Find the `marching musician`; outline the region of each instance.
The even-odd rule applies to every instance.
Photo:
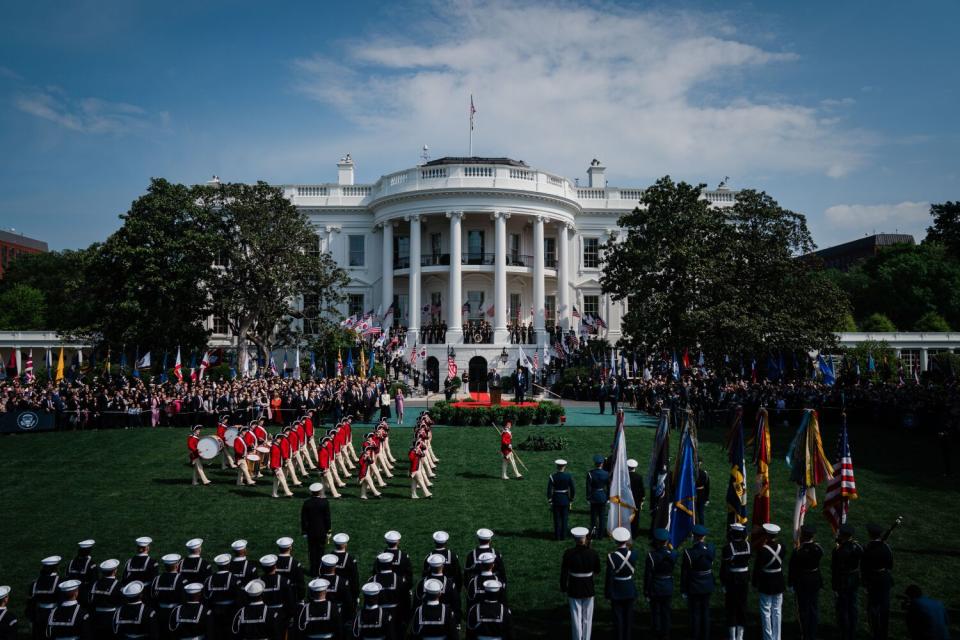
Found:
[[[202,463],[202,459],[199,454],[198,445],[200,439],[201,425],[197,425],[192,428],[192,432],[187,439],[187,444],[189,455],[190,464],[193,468],[192,477],[192,485],[196,487],[199,478],[203,485],[207,485],[211,483],[205,474]]]
[[[361,494],[360,499],[367,500],[367,490],[373,493],[374,497],[380,498],[382,495],[377,489],[373,481],[372,472],[375,468],[374,463],[373,443],[365,443],[363,447],[363,453],[360,458],[359,465],[358,481],[361,487]]]
[[[315,458],[314,451],[310,446],[309,437],[303,419],[294,422],[294,431],[296,432],[300,445],[300,450],[301,462],[305,461],[306,465],[311,471],[317,468],[313,458]]]
[[[283,458],[280,438],[276,438],[271,443],[269,457],[269,467],[274,476],[272,497],[279,498],[278,489],[282,488],[285,497],[292,497],[293,493],[289,489],[286,480],[283,465]]]
[[[216,435],[224,445],[222,449],[221,470],[237,468],[234,456],[234,451],[233,447],[228,445],[226,441],[227,423],[229,416],[223,415],[218,422],[216,430]]]
[[[356,450],[353,445],[352,440],[352,416],[348,416],[343,425],[343,447],[345,450],[345,454],[349,463],[349,467],[353,470],[355,463],[359,463],[359,457]]]
[[[424,450],[420,444],[416,443],[410,449],[408,457],[410,462],[411,494],[411,499],[419,499],[417,492],[418,485],[427,498],[432,498],[432,494],[427,487],[424,475],[424,469],[420,466],[424,455]]]
[[[252,469],[248,469],[249,474],[256,478],[262,477],[262,470],[257,449],[259,441],[257,437],[253,425],[243,431],[242,437],[246,446],[246,463],[249,468],[252,462]]]
[[[319,454],[315,436],[315,428],[313,420],[315,413],[315,409],[309,409],[307,414],[303,419],[303,424],[309,448],[313,459],[318,461],[319,457]]]
[[[508,472],[508,463],[511,465],[515,478],[519,479],[523,477],[517,467],[516,459],[513,453],[512,438],[512,422],[508,420],[505,424],[501,436],[500,451],[502,455],[502,479],[506,480],[509,479]]]
[[[333,451],[332,438],[328,436],[323,437],[318,454],[318,462],[320,472],[333,498],[340,498],[341,494],[337,490],[337,485],[343,485],[335,480],[335,466],[333,463]]]
[[[293,456],[290,438],[285,432],[280,432],[275,439],[279,441],[281,451],[285,470],[289,475],[289,479],[292,484],[297,487],[302,486],[302,483],[297,476],[292,457]]]
[[[243,435],[247,427],[240,427],[233,443],[235,462],[237,470],[237,486],[250,485],[256,485],[251,475],[246,458],[248,454],[248,447]]]

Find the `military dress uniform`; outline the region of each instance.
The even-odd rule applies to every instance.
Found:
[[[201,602],[189,602],[176,606],[171,612],[168,627],[174,640],[209,640],[216,637],[216,629],[214,623],[213,609]]]
[[[264,583],[264,587],[262,596],[264,601],[271,610],[277,613],[281,626],[286,626],[287,622],[293,614],[295,606],[293,592],[287,579],[278,573],[266,574],[259,579]]]
[[[575,485],[572,475],[561,468],[549,476],[547,487],[547,499],[552,509],[554,532],[554,539],[559,540],[566,538],[569,527],[569,508],[575,497]],[[566,461],[557,460],[558,466],[565,466]]]
[[[820,570],[820,562],[823,556],[823,551],[819,544],[810,539],[803,542],[791,555],[788,570],[788,584],[794,591],[798,609],[798,616],[801,628],[801,639],[806,640],[815,640],[817,636],[817,630],[819,619],[818,597],[823,584],[822,576]]]
[[[71,579],[60,582],[59,589],[65,600],[56,606],[49,614],[46,626],[46,637],[55,640],[91,640],[90,614],[80,605],[76,598],[82,583],[79,579]]]
[[[694,640],[707,640],[710,635],[710,598],[714,588],[714,577],[712,568],[715,557],[715,549],[713,545],[701,540],[694,543],[683,552],[681,566],[681,593],[685,594],[691,618],[691,633],[690,637]],[[695,528],[694,535],[699,535]]]
[[[846,532],[847,537],[838,543],[832,553],[831,562],[831,578],[832,588],[836,597],[836,605],[837,625],[840,631],[840,640],[854,640],[858,624],[858,597],[861,578],[861,560],[863,553],[863,549],[860,544],[851,538],[852,532],[852,526]],[[841,527],[841,534],[845,534],[844,528],[850,525],[845,525]]]
[[[496,598],[495,594],[488,594],[468,611],[466,624],[467,629],[466,634],[467,640],[497,639],[502,640],[512,640],[512,618],[510,609]]]
[[[92,584],[88,592],[87,599],[88,608],[91,613],[91,624],[94,635],[98,638],[108,638],[113,636],[113,618],[116,611],[123,603],[123,598],[119,579],[114,575],[107,575],[99,578]]]
[[[185,583],[196,582],[204,583],[211,573],[211,565],[200,555],[189,555],[183,558],[179,572],[183,577]]]
[[[56,565],[48,565],[45,560],[45,565],[39,576],[31,585],[29,591],[30,595],[26,604],[27,617],[32,623],[33,636],[34,640],[41,640],[46,637],[45,631],[50,612],[55,608],[59,601],[58,588],[60,581],[60,577],[56,569]],[[59,558],[56,559],[59,564]]]
[[[356,613],[356,598],[353,594],[351,586],[345,577],[335,573],[335,564],[329,566],[324,563],[324,567],[320,577],[328,582],[326,593],[326,599],[337,607],[341,620],[345,623],[351,623]],[[331,553],[323,557],[335,559]]]
[[[762,636],[764,640],[780,640],[783,593],[785,589],[782,557],[784,553],[784,547],[774,539],[767,539],[757,551],[753,575],[753,584],[759,593],[759,600]],[[779,532],[778,526],[774,534]]]
[[[269,608],[261,599],[241,607],[236,613],[231,629],[238,640],[277,640],[280,635],[280,625],[277,612]]]
[[[239,605],[240,591],[240,585],[237,579],[227,568],[229,558],[228,554],[223,554],[215,559],[218,565],[218,570],[211,574],[207,579],[204,586],[205,600],[213,611],[216,629],[228,629],[232,622],[234,614]]]
[[[159,623],[156,611],[139,600],[125,603],[115,613],[113,624],[115,637],[119,640],[156,640],[159,636]]]
[[[730,631],[730,640],[743,640],[746,623],[746,613],[747,601],[750,583],[749,565],[752,552],[750,542],[746,538],[746,529],[740,524],[738,529],[731,530],[731,538],[722,550],[721,557],[720,579],[725,591],[724,598],[725,617],[727,626]]]
[[[89,552],[89,547],[81,547],[86,550],[74,557],[68,565],[66,572],[66,579],[75,579],[80,581],[83,586],[83,591],[86,591],[93,582],[97,579],[98,573],[97,564],[93,559]],[[92,546],[93,541],[85,541],[81,544],[89,543]]]
[[[176,572],[166,572],[157,576],[153,581],[150,587],[150,601],[157,611],[159,618],[161,629],[165,629],[171,613],[174,608],[184,601],[184,588],[186,583],[181,575]]]
[[[140,553],[128,559],[124,567],[123,580],[122,582],[124,586],[134,581],[139,581],[146,585],[150,585],[158,573],[158,566],[156,561],[146,553]]]
[[[11,590],[9,586],[4,585],[0,587],[0,640],[14,640],[18,637],[19,621],[12,611],[8,608],[9,597]]]
[[[294,598],[298,601],[302,600],[305,594],[304,587],[304,572],[302,564],[291,555],[287,554],[280,554],[277,558],[276,569],[277,573],[288,579]]]
[[[445,577],[452,582],[454,587],[459,591],[464,587],[463,572],[457,554],[445,546],[447,538],[444,538],[444,542],[442,546],[439,544],[424,558],[422,570],[422,577],[430,573],[431,569],[427,561],[430,556],[435,554],[444,557],[444,567],[443,572]]]
[[[346,581],[350,596],[354,603],[359,599],[360,585],[358,563],[355,557],[344,548],[340,547],[341,543],[337,542],[342,537],[348,541],[349,539],[346,534],[336,534],[333,539],[334,543],[339,547],[332,553],[338,557],[338,562],[336,566],[336,574],[342,579]]]
[[[630,532],[624,528],[618,528],[613,531],[614,539],[622,545],[607,555],[605,582],[605,596],[610,602],[614,620],[615,637],[619,640],[627,640],[632,639],[633,606],[638,596],[635,575],[639,554],[636,550],[632,550],[626,543],[630,538]]]
[[[671,622],[671,601],[673,593],[673,572],[677,557],[676,552],[662,545],[648,552],[645,559],[644,578],[644,595],[649,601],[651,609],[651,628],[655,638],[666,638],[670,636]],[[654,539],[662,543],[666,541],[658,536]],[[657,530],[666,533],[663,529]]]
[[[592,548],[579,542],[588,535],[586,528],[575,528],[573,532],[574,537],[578,538],[578,543],[573,547],[565,551],[562,559],[560,575],[560,589],[568,598],[571,618],[572,636],[573,640],[590,640],[592,629],[595,593],[595,577],[601,570],[600,555]]]
[[[454,612],[449,605],[437,599],[429,598],[418,606],[413,613],[411,621],[411,639],[416,640],[457,640],[459,636]]]
[[[363,607],[359,610],[353,622],[352,633],[354,638],[361,640],[395,640],[397,636],[395,629],[396,624],[394,620],[392,610],[379,605],[379,597],[383,589],[378,583],[366,583],[362,589],[365,599]]]
[[[880,537],[881,533],[878,529],[871,532],[871,539],[864,547],[861,562],[861,574],[867,593],[867,615],[871,636],[875,640],[887,640],[889,631],[890,590],[893,584],[892,576],[893,560],[892,550]]]
[[[597,537],[606,525],[604,521],[604,512],[608,499],[608,488],[610,480],[610,476],[608,472],[598,466],[587,473],[586,484],[587,499],[590,505],[590,530],[592,536]],[[603,461],[602,456],[597,455],[594,459],[599,466]]]
[[[311,600],[300,602],[294,623],[294,627],[297,633],[293,637],[305,640],[339,640],[342,636],[343,625],[338,605],[328,599],[326,600]]]

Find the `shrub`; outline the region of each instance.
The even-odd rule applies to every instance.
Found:
[[[874,313],[860,323],[860,330],[866,332],[895,332],[897,329],[889,317],[881,313]]]
[[[391,384],[389,388],[389,393],[392,398],[396,396],[398,390],[402,389],[405,396],[409,395],[410,390],[408,385],[402,382],[397,381]]]
[[[929,311],[919,318],[914,327],[914,331],[933,332],[947,332],[951,331],[949,324],[943,316],[934,311]]]
[[[534,420],[536,413],[536,409],[532,407],[519,407],[517,413],[518,418],[516,423],[521,426],[530,425]]]
[[[434,421],[439,424],[449,424],[449,421],[451,413],[451,409],[450,404],[445,401],[439,401],[430,408],[430,414]]]
[[[515,388],[515,374],[510,374],[501,378],[501,389],[504,394],[509,394],[514,392]]]

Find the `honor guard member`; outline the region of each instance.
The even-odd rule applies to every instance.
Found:
[[[210,564],[202,557],[202,548],[203,540],[199,538],[194,538],[186,542],[188,553],[183,559],[180,566],[180,572],[185,582],[204,582],[211,572]]]
[[[512,470],[516,479],[519,479],[523,477],[517,466],[516,457],[513,452],[512,439],[512,423],[508,420],[504,426],[501,436],[500,450],[502,457],[502,471],[501,476],[503,480],[508,480],[508,464],[512,466]]]
[[[635,471],[638,467],[638,462],[634,459],[628,459],[627,462],[628,473],[631,491],[638,514],[642,508],[645,498],[645,491],[642,476]],[[639,518],[635,516],[630,524],[630,528],[631,534],[634,539],[638,537],[639,533]]]
[[[157,562],[149,555],[150,547],[152,540],[149,536],[142,536],[135,540],[137,551],[135,555],[127,560],[124,568],[123,585],[136,581],[146,584],[150,584],[158,572]]]
[[[724,547],[721,556],[720,580],[724,588],[725,611],[729,640],[743,640],[746,623],[746,614],[747,600],[750,582],[749,573],[749,564],[752,551],[746,535],[746,526],[735,523],[730,525],[727,543]]]
[[[207,579],[205,583],[205,600],[212,609],[216,628],[220,630],[228,629],[232,622],[234,614],[239,604],[240,592],[241,588],[237,579],[230,571],[231,555],[224,553],[214,557],[213,561],[215,566],[214,571]]]
[[[94,638],[108,638],[113,637],[113,630],[112,625],[115,612],[123,603],[120,583],[116,576],[119,565],[119,561],[115,559],[109,559],[99,564],[100,576],[90,587],[87,598],[87,607],[91,614],[91,625]]]
[[[288,580],[296,601],[300,601],[305,597],[304,584],[304,572],[301,563],[292,556],[292,549],[294,542],[293,537],[281,537],[276,542],[278,550],[276,568],[277,572],[282,575]]]
[[[638,595],[635,579],[636,565],[638,561],[638,552],[631,549],[632,538],[629,530],[623,527],[617,527],[610,533],[618,547],[606,556],[605,597],[610,601],[613,617],[616,640],[630,640],[632,636],[633,607]]]
[[[198,582],[191,582],[184,587],[186,602],[174,608],[169,619],[168,627],[174,640],[212,640],[215,636],[214,620],[212,610],[203,603],[203,595],[204,585]]]
[[[410,590],[413,584],[413,574],[412,563],[408,554],[403,551],[399,548],[401,538],[401,534],[396,531],[387,531],[384,536],[386,544],[385,552],[391,554],[392,558],[390,565],[391,569],[401,578],[405,592],[405,596],[409,602]]]
[[[280,638],[281,630],[278,612],[269,608],[264,601],[262,596],[265,583],[258,579],[253,579],[245,585],[244,590],[247,595],[248,603],[237,611],[231,626],[234,637],[240,640],[276,640]]]
[[[331,519],[329,503],[323,494],[323,487],[321,483],[315,482],[310,485],[311,496],[303,502],[300,515],[301,531],[302,535],[306,537],[307,543],[310,567],[310,576],[314,577],[319,574],[320,560],[324,554],[328,534],[331,528]]]
[[[457,554],[448,548],[449,534],[444,531],[437,531],[432,534],[432,539],[434,543],[434,549],[428,553],[423,562],[422,576],[428,575],[431,571],[428,561],[429,557],[433,555],[441,555],[444,559],[444,575],[453,583],[453,587],[459,592],[463,587],[463,574]]]
[[[204,471],[203,464],[203,460],[200,456],[198,448],[202,426],[197,424],[193,429],[187,440],[188,451],[190,464],[193,469],[192,474],[192,485],[196,486],[198,481],[204,485],[212,483],[207,477]]]
[[[412,640],[458,640],[459,636],[455,615],[448,603],[442,601],[444,586],[440,580],[429,578],[423,584],[424,599],[414,612],[412,617],[411,636]]]
[[[709,531],[703,524],[697,524],[692,528],[693,544],[682,553],[681,572],[681,593],[686,597],[691,619],[691,639],[696,640],[707,640],[710,636],[710,598],[714,588],[714,578],[712,568],[715,556],[715,547],[704,540]]]
[[[836,601],[837,626],[840,631],[840,640],[854,640],[858,623],[858,614],[857,603],[860,584],[860,568],[863,549],[860,544],[853,539],[854,529],[852,525],[845,523],[838,528],[837,544],[832,553],[831,560],[831,583]]]
[[[248,582],[256,577],[256,569],[252,563],[247,559],[247,550],[248,542],[242,538],[233,542],[231,546],[234,553],[230,563],[230,571],[236,578],[240,586],[244,587]]]
[[[113,624],[114,635],[119,640],[157,640],[159,636],[159,625],[156,611],[143,602],[144,583],[135,580],[124,585],[122,592],[126,602],[118,608],[114,615]]]
[[[92,557],[92,549],[95,545],[95,541],[91,539],[86,539],[78,543],[78,551],[76,556],[69,564],[66,571],[66,579],[70,579],[79,580],[82,585],[82,590],[86,591],[89,587],[96,579],[98,575],[98,568],[96,563]]]
[[[565,551],[562,559],[560,575],[560,589],[568,598],[571,620],[572,640],[590,640],[591,636],[595,593],[595,577],[601,570],[599,554],[590,547],[588,538],[589,532],[586,527],[575,527],[570,532],[577,544]]]
[[[185,584],[182,577],[179,573],[179,565],[182,559],[180,554],[165,554],[161,559],[165,571],[153,579],[150,588],[150,601],[157,610],[161,627],[165,630],[170,614],[175,607],[183,602],[183,588]]]
[[[39,577],[31,584],[29,597],[26,604],[26,616],[31,622],[34,640],[40,640],[45,638],[45,631],[50,612],[55,608],[59,601],[58,588],[60,580],[58,569],[62,559],[60,556],[50,556],[41,560],[41,568]]]
[[[478,562],[478,566],[479,572],[475,574],[468,581],[466,593],[466,598],[468,609],[483,599],[485,593],[484,589],[484,585],[487,581],[498,579],[494,570],[495,562],[495,557],[493,553],[488,552],[480,555]],[[506,602],[506,598],[505,583],[500,583],[499,597],[502,602]]]
[[[280,621],[281,627],[285,628],[289,619],[293,615],[295,603],[289,581],[276,571],[277,555],[269,554],[260,558],[261,572],[260,580],[264,583],[262,597],[268,608],[277,613]]]
[[[395,625],[391,611],[380,606],[380,598],[383,588],[378,582],[368,582],[361,587],[364,599],[363,607],[358,611],[353,623],[353,637],[359,640],[395,640],[397,636],[394,630]]]
[[[348,546],[350,538],[348,534],[344,533],[338,533],[333,536],[332,540],[335,546],[333,554],[337,556],[338,560],[336,571],[337,575],[342,579],[347,580],[349,587],[349,592],[354,603],[357,602],[360,594],[360,583],[358,565],[356,558],[348,552]]]
[[[555,540],[561,540],[566,537],[569,524],[569,508],[575,497],[575,485],[572,475],[566,471],[567,461],[563,459],[555,459],[556,471],[548,477],[547,492],[547,500],[551,507],[553,516],[554,536]]]
[[[785,583],[782,570],[784,549],[777,539],[780,530],[780,526],[766,522],[763,526],[763,534],[761,546],[757,551],[753,575],[753,584],[759,593],[760,622],[764,640],[780,640],[781,635],[782,606]]]
[[[73,579],[62,581],[58,586],[63,601],[51,611],[48,618],[46,633],[48,638],[68,640],[87,640],[91,638],[90,616],[78,602],[79,592],[82,585],[80,580]]]
[[[696,521],[701,523],[705,521],[705,509],[709,505],[710,483],[710,478],[703,464],[702,459],[698,463],[698,467],[696,483]]]
[[[610,479],[609,473],[603,469],[604,457],[598,454],[593,459],[595,467],[586,474],[586,494],[590,509],[590,529],[592,537],[598,537],[606,525],[604,518],[604,512],[608,499],[608,490]]]
[[[338,557],[331,553],[323,556],[321,561],[322,565],[320,577],[327,583],[325,590],[325,599],[331,602],[338,610],[341,619],[344,624],[351,624],[356,613],[356,606],[357,600],[353,593],[353,588],[345,577],[337,574]]]
[[[382,589],[379,595],[380,606],[390,612],[399,633],[405,626],[405,618],[409,605],[409,590],[403,583],[402,577],[394,570],[392,565],[393,555],[388,552],[382,552],[376,557],[377,569],[368,581],[378,583]]]
[[[476,533],[478,544],[467,556],[464,568],[465,577],[468,579],[479,572],[479,556],[488,552],[493,554],[495,558],[494,560],[493,571],[504,588],[500,591],[505,591],[506,582],[507,584],[505,566],[501,553],[492,547],[492,539],[494,536],[494,532],[487,528],[480,528]]]
[[[907,587],[902,598],[902,607],[905,613],[905,623],[911,639],[949,640],[950,636],[948,615],[943,603],[939,601],[924,595],[921,588],[914,584]]]
[[[653,532],[652,550],[648,552],[645,560],[644,579],[644,594],[650,603],[651,611],[651,628],[655,638],[664,639],[669,637],[671,628],[671,600],[673,593],[673,572],[677,557],[676,552],[666,546],[670,533],[665,529],[660,528]]]
[[[888,636],[890,599],[890,593],[893,583],[892,578],[893,558],[892,551],[885,541],[883,528],[875,524],[867,524],[867,530],[870,540],[864,547],[861,563],[861,574],[867,593],[867,617],[871,635],[874,640],[886,640]]]
[[[441,585],[440,601],[448,607],[457,625],[461,618],[460,604],[461,600],[459,591],[453,581],[444,574],[444,557],[438,554],[433,554],[427,558],[431,571],[419,581],[414,592],[414,605],[420,605],[427,599],[426,584],[432,580],[437,582]]]
[[[489,579],[483,584],[484,592],[483,598],[468,611],[466,640],[481,640],[488,639],[513,640],[511,611],[501,599],[501,583],[495,579]]]
[[[801,631],[801,639],[806,640],[816,640],[817,630],[819,619],[818,596],[823,584],[820,568],[820,562],[823,556],[823,549],[814,541],[815,529],[811,524],[803,524],[800,529],[800,544],[791,555],[788,567],[788,585],[795,594]]]
[[[5,584],[0,587],[0,640],[15,640],[18,635],[19,621],[13,613],[8,607],[11,588]]]
[[[297,615],[293,627],[295,633],[293,637],[305,640],[341,640],[343,627],[339,607],[328,598],[329,581],[323,578],[315,578],[308,583],[309,595],[307,600],[299,604]]]

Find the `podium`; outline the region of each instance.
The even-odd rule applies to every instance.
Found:
[[[491,385],[489,389],[490,389],[490,401],[491,405],[500,405],[502,402],[502,390],[500,386],[495,386]]]

